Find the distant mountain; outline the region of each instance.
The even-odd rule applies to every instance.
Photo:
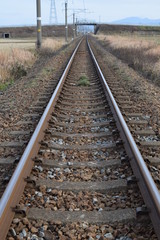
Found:
[[[121,25],[119,24],[126,25],[139,25],[154,26],[160,26],[160,19],[154,19],[156,20],[152,19],[144,18],[132,17],[128,17],[130,18],[127,18],[111,22],[111,24],[117,24]]]

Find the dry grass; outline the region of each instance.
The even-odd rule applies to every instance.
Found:
[[[36,39],[35,39],[29,38],[31,39],[0,39],[0,50],[9,50],[14,48],[21,49],[25,49],[29,50],[31,49],[35,49]]]
[[[0,90],[1,90],[5,89],[8,84],[14,80],[26,74],[26,71],[28,67],[32,66],[36,58],[33,49],[35,49],[36,42],[35,39],[22,39],[24,40],[18,39],[1,39],[0,42]],[[64,39],[60,38],[53,39],[49,38],[45,38],[47,39],[43,39],[41,52],[43,52],[43,54],[51,54],[56,51],[60,49],[65,43]]]
[[[155,83],[160,86],[160,38],[159,36],[145,37],[133,35],[128,36],[112,35],[100,35],[96,37],[103,42],[104,46],[106,46],[109,51],[120,59],[124,61],[126,63],[131,67],[142,74],[146,77],[151,80]]]
[[[156,45],[157,41],[156,42],[156,38],[143,37],[138,35],[97,35],[97,38],[100,40],[104,41],[108,41],[112,47],[117,48],[125,47],[128,48],[140,48],[142,45],[145,48],[149,48]]]
[[[42,46],[42,50],[46,50],[47,52],[47,50],[52,51],[54,52],[58,50],[64,45],[65,45],[65,43],[64,38],[58,38],[54,39],[50,38],[47,38],[43,40]]]
[[[26,69],[32,65],[34,63],[35,59],[34,53],[28,50],[15,48],[10,48],[6,50],[0,50],[0,83],[1,89],[5,88],[8,84],[9,83],[14,80],[14,79],[23,75],[26,73]]]

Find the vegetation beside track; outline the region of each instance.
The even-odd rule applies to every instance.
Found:
[[[31,42],[31,40],[16,40],[12,40],[5,42],[4,40],[0,42],[0,91],[4,91],[5,90],[17,80],[23,76],[27,75],[28,69],[31,68],[38,58],[42,55],[46,55],[50,54],[51,55],[56,51],[60,49],[64,44],[64,40],[60,39],[53,39],[48,38],[44,39],[41,51],[37,54],[35,46],[35,40]]]
[[[139,25],[141,26],[135,25],[119,25],[113,24],[115,25],[109,24],[100,24],[99,27],[98,32],[96,33],[101,34],[130,34],[147,35],[159,35],[160,33],[160,27],[158,26],[147,26]]]
[[[36,57],[35,57],[34,53],[28,50],[15,48],[11,48],[7,50],[1,50],[0,53],[0,90],[4,90],[17,79],[27,74],[27,69],[32,66],[35,61]]]
[[[123,61],[119,60],[117,57],[110,53],[109,52],[105,46],[102,46],[102,42],[97,40],[96,38],[92,38],[92,47],[99,63],[102,70],[103,69],[104,76],[107,76],[108,72],[108,68],[105,66],[109,66],[117,80],[124,89],[124,91],[129,92],[132,100],[137,109],[147,115],[151,116],[150,123],[152,122],[152,126],[154,130],[158,133],[160,133],[159,118],[160,120],[160,104],[159,100],[160,98],[160,94],[159,87],[158,87],[150,81],[142,76],[136,71],[130,67],[128,67],[128,64]]]
[[[126,63],[127,63],[127,65],[135,70],[146,78],[150,80],[156,85],[160,86],[160,38],[158,35],[152,36],[141,36],[132,34],[128,35],[120,35],[116,34],[118,35],[97,35],[97,39],[101,40],[103,46],[104,46],[114,55]]]

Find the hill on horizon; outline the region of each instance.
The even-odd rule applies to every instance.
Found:
[[[154,26],[160,26],[160,19],[151,19],[147,18],[131,17],[127,17],[129,18],[125,18],[123,19],[110,22],[110,24],[126,25],[139,25]]]

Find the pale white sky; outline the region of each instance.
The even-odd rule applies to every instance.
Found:
[[[70,16],[73,12],[73,7],[77,13],[77,8],[80,11],[84,9],[84,5],[87,10],[86,14],[82,12],[77,14],[78,19],[85,19],[99,21],[104,22],[108,22],[108,23],[112,21],[117,20],[128,17],[133,17],[133,16],[137,17],[146,18],[145,17],[153,19],[160,19],[160,0],[68,0],[69,16],[69,22],[72,21],[72,16]],[[27,25],[36,25],[36,0],[1,0],[0,7],[0,26]],[[42,8],[42,24],[49,24],[50,8],[50,0],[41,0]],[[58,23],[64,23],[64,0],[55,0],[57,9]]]

